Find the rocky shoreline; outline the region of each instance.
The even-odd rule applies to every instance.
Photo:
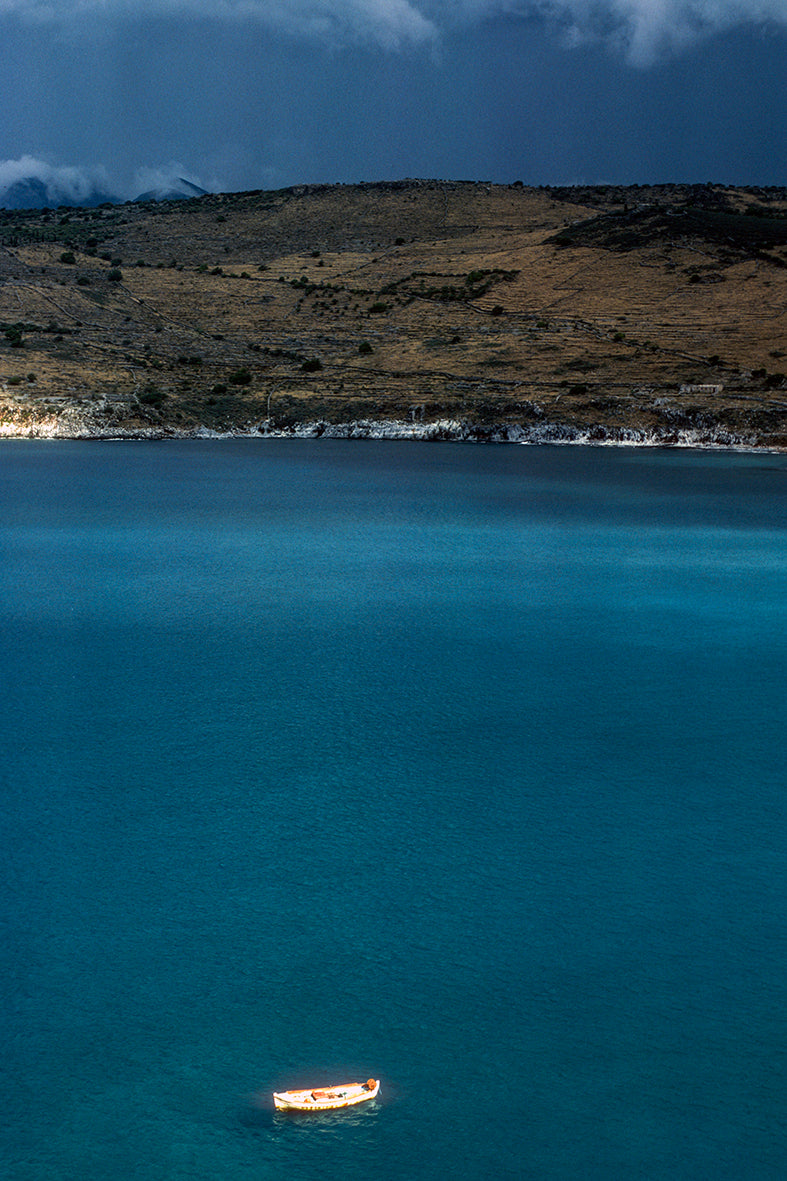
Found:
[[[73,413],[60,417],[53,416],[22,426],[0,421],[0,439],[127,441],[149,441],[234,438],[285,439],[380,440],[417,442],[456,442],[502,445],[568,445],[783,451],[787,448],[762,440],[755,434],[735,433],[718,426],[645,429],[600,424],[582,427],[556,422],[545,422],[531,425],[509,424],[489,425],[454,419],[419,422],[400,420],[366,419],[337,423],[309,421],[279,427],[263,422],[253,426],[220,431],[201,425],[185,428],[159,425],[131,428],[76,421]]]

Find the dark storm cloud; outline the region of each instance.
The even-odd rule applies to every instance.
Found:
[[[567,46],[604,42],[619,50],[632,64],[645,65],[664,55],[675,53],[709,36],[745,26],[787,27],[787,0],[147,0],[143,15],[256,23],[273,31],[334,44],[369,41],[390,50],[432,42],[449,30],[499,17],[541,19],[556,27]],[[138,0],[0,0],[0,12],[36,22],[131,19],[141,16]]]
[[[783,94],[787,63],[787,0],[286,0],[0,0],[0,90],[5,110],[0,133],[0,189],[34,176],[45,187],[50,204],[98,190],[129,198],[184,177],[211,191],[275,188],[306,181],[347,182],[429,176],[551,184],[713,180],[728,183],[785,184],[787,144]]]

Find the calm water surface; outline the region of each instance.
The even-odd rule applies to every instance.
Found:
[[[786,1154],[787,901],[785,759],[787,460],[784,456],[411,444],[245,441],[116,444],[0,443],[0,633],[2,786],[0,1173],[11,1181],[433,1179],[784,1179]],[[272,1114],[273,1088],[380,1075],[382,1099],[354,1112],[302,1120]]]

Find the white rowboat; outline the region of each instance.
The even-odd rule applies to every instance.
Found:
[[[273,1093],[274,1104],[277,1110],[309,1111],[321,1111],[337,1109],[352,1106],[375,1098],[379,1092],[380,1080],[370,1079],[364,1083],[348,1083],[319,1088],[278,1092]]]

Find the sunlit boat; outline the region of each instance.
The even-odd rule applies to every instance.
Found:
[[[311,1111],[323,1111],[349,1107],[375,1098],[379,1093],[380,1080],[370,1079],[363,1083],[349,1083],[314,1089],[294,1090],[272,1093],[276,1110]]]

